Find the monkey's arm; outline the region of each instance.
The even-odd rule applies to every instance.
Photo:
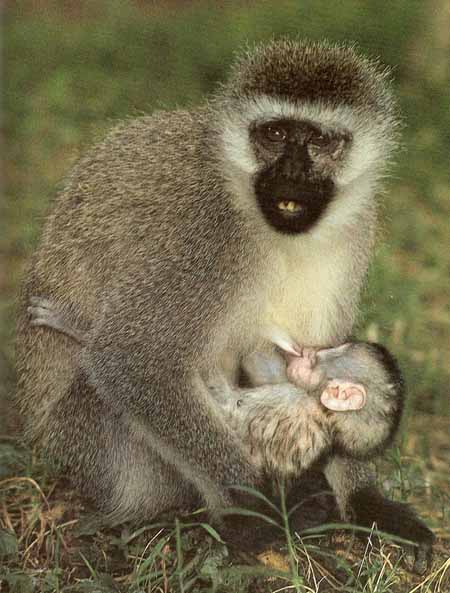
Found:
[[[205,349],[206,337],[202,330],[204,322],[195,323],[195,313],[187,314],[190,323],[177,325],[168,315],[163,298],[157,302],[150,302],[144,290],[142,294],[134,293],[133,307],[121,302],[111,302],[108,309],[89,333],[88,342],[81,354],[82,365],[98,393],[119,413],[125,413],[137,419],[147,427],[149,440],[164,460],[176,468],[186,480],[197,488],[212,515],[217,518],[223,509],[230,505],[235,498],[231,487],[244,485],[258,488],[263,480],[261,469],[254,465],[246,449],[226,423],[201,377],[203,368],[209,363],[209,350]],[[176,302],[177,295],[172,291],[171,311],[178,311],[183,305]],[[141,316],[136,318],[135,307],[140,310]],[[206,305],[200,314],[205,315]]]
[[[331,435],[322,426],[318,426],[323,418],[317,399],[309,397],[305,391],[286,381],[286,363],[282,356],[274,352],[256,352],[245,358],[244,367],[245,371],[250,380],[260,387],[252,389],[242,389],[232,388],[223,375],[219,372],[210,377],[206,385],[227,425],[231,427],[249,455],[255,467],[264,467],[267,471],[283,476],[297,474],[309,467],[331,444]],[[72,338],[85,346],[88,341],[88,334],[76,327],[75,322],[69,319],[67,314],[62,313],[52,301],[39,297],[32,297],[28,309],[31,325],[51,328]],[[315,425],[315,433],[314,446],[311,446],[311,428]]]

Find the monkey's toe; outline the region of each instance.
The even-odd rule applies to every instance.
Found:
[[[431,567],[432,557],[432,545],[423,542],[416,546],[405,546],[405,561],[407,569],[415,574],[422,575]]]
[[[53,310],[55,306],[50,300],[43,297],[31,296],[29,300],[30,304],[34,307],[41,307],[41,308]]]
[[[30,306],[26,308],[30,317],[30,321],[31,325],[47,325],[49,318],[49,314],[48,310],[39,306]]]

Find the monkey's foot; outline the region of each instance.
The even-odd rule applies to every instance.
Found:
[[[317,351],[312,348],[301,348],[301,354],[297,356],[287,355],[288,361],[287,372],[287,376],[290,382],[298,386],[305,388],[314,388],[322,381],[322,373],[318,371],[316,366],[317,360]]]
[[[359,410],[365,405],[366,399],[366,390],[363,385],[337,380],[333,380],[328,383],[326,388],[322,393],[320,399],[322,404],[327,408],[334,411],[342,411]]]
[[[31,305],[26,309],[30,316],[30,324],[36,326],[45,326],[60,330],[60,316],[54,304],[47,299],[39,297],[31,297],[30,300]]]
[[[45,327],[57,330],[59,332],[71,337],[81,343],[84,341],[84,337],[82,333],[77,330],[72,328],[72,324],[68,322],[63,315],[63,314],[58,311],[56,305],[51,301],[42,297],[31,297],[30,300],[31,305],[26,309],[30,317],[30,324],[33,326]]]

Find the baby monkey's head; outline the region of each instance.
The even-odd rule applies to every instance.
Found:
[[[404,382],[396,360],[383,346],[373,343],[360,342],[345,344],[337,348],[319,351],[317,355],[317,361],[330,381],[348,381],[363,386],[366,392],[364,405],[359,410],[340,412],[328,412],[335,434],[334,442],[336,452],[359,458],[369,458],[386,448],[392,440],[398,428],[403,408]]]

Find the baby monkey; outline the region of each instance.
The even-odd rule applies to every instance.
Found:
[[[237,388],[229,384],[223,376],[214,377],[207,382],[210,391],[226,421],[249,450],[255,465],[263,467],[269,475],[283,477],[297,476],[317,462],[325,463],[335,454],[358,459],[368,459],[379,453],[391,442],[399,423],[403,405],[403,381],[395,360],[385,348],[377,344],[361,342],[348,343],[337,347],[319,350],[308,348],[300,349],[280,339],[278,332],[273,332],[272,340],[279,349],[268,354],[256,352],[246,357],[242,364],[244,372],[252,388]],[[69,336],[82,344],[86,342],[86,334],[60,312],[52,301],[33,296],[29,309],[31,325],[52,328]]]
[[[358,459],[369,459],[380,453],[392,440],[398,427],[403,406],[403,381],[396,361],[382,345],[363,342],[352,342],[333,348],[314,350],[310,348],[299,349],[297,356],[290,352],[265,354],[256,351],[244,361],[243,368],[251,384],[258,387],[231,392],[228,401],[222,403],[228,421],[250,448],[252,455],[272,473],[288,476],[301,473],[317,461],[324,463],[335,454]]]

